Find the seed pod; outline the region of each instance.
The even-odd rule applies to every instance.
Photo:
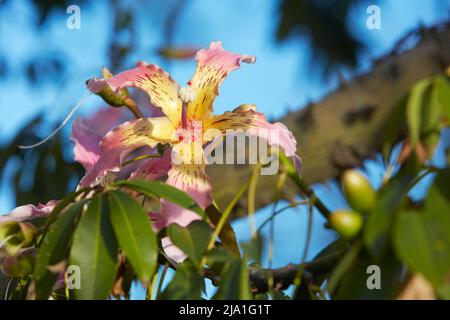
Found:
[[[372,187],[370,183],[365,176],[355,170],[348,170],[343,174],[342,181],[342,188],[350,207],[356,211],[365,213],[370,211],[374,207],[376,200],[376,193]]]
[[[360,214],[354,211],[350,210],[338,210],[331,214],[330,219],[330,226],[340,234],[343,238],[348,239],[352,239],[360,232],[363,222],[362,218]]]
[[[113,107],[120,107],[132,105],[132,106],[136,107],[134,100],[130,96],[129,92],[126,88],[122,88],[115,92],[105,83],[105,80],[113,77],[113,74],[105,66],[102,70],[102,74],[103,78],[101,79],[96,78],[90,79],[86,82],[86,84],[89,90],[99,96],[109,105]]]

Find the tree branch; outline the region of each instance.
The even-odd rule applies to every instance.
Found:
[[[251,291],[255,294],[268,292],[270,279],[272,276],[273,280],[273,288],[278,291],[286,289],[295,282],[294,281],[300,268],[303,268],[302,279],[300,287],[303,287],[303,289],[314,282],[318,278],[326,275],[331,272],[342,255],[345,250],[341,250],[326,256],[301,264],[295,264],[291,263],[283,267],[274,269],[258,268],[250,269],[249,272]],[[209,269],[204,269],[204,276],[212,281],[213,285],[218,286],[221,278]],[[302,288],[298,289],[302,292]]]
[[[373,157],[382,147],[385,127],[395,104],[406,94],[413,84],[423,78],[442,73],[450,63],[450,22],[433,28],[417,30],[398,42],[392,52],[374,62],[372,70],[356,77],[348,83],[343,83],[332,93],[319,102],[311,104],[297,111],[289,113],[279,121],[287,125],[294,134],[298,142],[298,152],[303,160],[302,178],[309,184],[320,182],[339,176],[344,169],[361,165],[364,159]],[[215,200],[223,209],[244,181],[248,181],[252,171],[251,166],[239,165],[214,165],[207,168],[215,191]],[[263,207],[272,201],[273,186],[276,185],[276,176],[261,176],[258,181],[256,207]],[[247,206],[245,196],[235,208],[234,217],[246,215]],[[287,184],[283,191],[284,198],[292,197],[297,189],[291,184]],[[406,45],[416,38],[420,39],[412,49],[407,50]]]

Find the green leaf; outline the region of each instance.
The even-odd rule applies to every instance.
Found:
[[[174,187],[159,181],[139,180],[134,180],[132,181],[120,181],[115,183],[116,186],[120,186],[128,188],[138,192],[148,197],[152,197],[163,198],[171,202],[189,210],[193,211],[199,215],[206,220],[206,214],[203,209],[201,209],[189,195],[178,189]]]
[[[439,285],[447,275],[450,269],[450,233],[448,229],[450,221],[450,211],[439,213],[436,211],[420,212],[413,210],[402,211],[397,220],[394,239],[395,248],[398,255],[413,271],[422,273],[434,286]]]
[[[259,264],[261,264],[261,258],[264,241],[263,242],[263,238],[259,233],[256,238],[257,239],[251,239],[250,241],[242,242],[241,245],[243,252],[243,254],[247,260],[248,261],[252,263]]]
[[[406,116],[406,108],[409,97],[409,95],[404,95],[393,107],[390,112],[386,125],[383,129],[383,142],[382,153],[387,162],[391,155],[393,145],[398,142],[398,138],[404,129]]]
[[[411,90],[407,104],[406,113],[409,132],[409,136],[412,144],[414,146],[419,142],[421,130],[422,122],[422,117],[424,104],[424,100],[427,94],[427,90],[430,88],[431,82],[428,78],[417,83]]]
[[[330,276],[327,282],[327,291],[331,294],[333,294],[339,282],[343,276],[347,273],[354,263],[357,258],[362,246],[361,247],[361,242],[355,242],[351,247],[345,254],[336,266]]]
[[[211,238],[208,244],[207,249],[210,250],[214,247],[216,240],[223,228],[225,226],[232,211],[237,202],[242,196],[247,189],[248,188],[248,184],[244,184],[240,189],[236,195],[231,200],[221,215],[214,230],[214,234]]]
[[[102,196],[96,196],[91,201],[87,210],[80,220],[78,227],[75,231],[71,253],[71,264],[79,267],[81,271],[81,288],[76,290],[75,294],[78,299],[88,300],[95,299],[106,299],[110,294],[115,280],[118,249],[117,244],[112,228],[107,211],[104,209]]]
[[[215,275],[220,275],[224,267],[231,261],[233,261],[239,257],[232,253],[228,250],[220,246],[215,246],[212,250],[208,251],[206,257],[207,257],[206,264],[209,270]],[[218,280],[219,277],[214,280],[212,280],[213,282]]]
[[[169,225],[167,229],[167,233],[173,243],[185,253],[193,264],[198,266],[201,259],[207,248],[208,243],[213,233],[212,229],[206,222],[202,221],[194,221],[186,227],[182,227],[177,224],[173,224]]]
[[[380,256],[386,248],[390,239],[391,229],[395,219],[396,214],[405,203],[414,176],[407,173],[406,175],[398,176],[390,180],[380,191],[377,202],[374,208],[370,213],[364,231],[363,237],[365,245],[373,255]]]
[[[331,243],[320,251],[311,261],[324,258],[328,258],[332,256],[338,257],[346,255],[346,250],[352,248],[348,241],[342,238],[338,238],[338,239]],[[314,282],[316,285],[321,286],[324,281],[328,279],[329,273],[324,273],[323,275],[319,275],[315,277]]]
[[[435,78],[435,85],[437,90],[438,100],[441,105],[442,110],[447,119],[447,121],[450,121],[450,83],[447,77],[439,76]]]
[[[235,233],[230,223],[226,221],[223,226],[219,234],[219,238],[224,247],[228,249],[232,252],[239,256],[240,254],[239,248],[237,242]],[[220,212],[213,204],[205,209],[205,211],[211,221],[215,225],[217,225],[221,217]]]
[[[441,104],[439,103],[438,88],[434,81],[431,86],[426,88],[423,96],[422,115],[422,126],[421,130],[424,135],[428,135],[434,132],[439,132],[440,128],[440,121],[442,112],[441,109]]]
[[[252,299],[252,295],[250,290],[249,273],[246,263],[245,259],[238,259],[233,259],[225,265],[221,273],[220,280],[220,285],[218,290],[213,299],[220,300],[248,300]]]
[[[395,257],[391,249],[392,248],[388,248],[383,256],[378,259],[373,258],[366,250],[362,250],[354,262],[341,279],[335,295],[331,295],[333,299],[342,300],[350,300],[354,299],[365,300],[370,300],[381,299],[386,300],[395,298],[399,290],[399,286],[402,273],[402,265]],[[372,276],[377,276],[374,272],[369,269],[370,266],[379,266],[379,271],[380,289],[369,289],[368,282]]]
[[[136,201],[127,194],[117,190],[109,192],[108,196],[109,200],[110,216],[112,225],[120,247],[122,249],[137,275],[143,281],[148,281],[156,268],[157,256],[157,247],[156,236],[152,228],[149,217]]]
[[[448,186],[448,181],[450,181],[450,170],[446,170],[439,173],[434,184],[430,189],[425,201],[425,206],[421,211],[415,210],[405,210],[400,213],[396,222],[394,237],[394,244],[397,254],[409,267],[413,271],[423,274],[432,285],[437,289],[443,289],[445,280],[450,276],[450,230],[448,226],[450,226],[450,192]]]
[[[428,156],[431,157],[440,139],[441,124],[442,112],[443,109],[439,97],[439,89],[437,81],[435,79],[430,90],[426,90],[424,97],[422,116],[422,140],[427,150]]]
[[[450,202],[450,188],[448,188],[448,184],[450,180],[450,168],[446,168],[439,171],[436,177],[432,188],[430,189],[429,194],[430,197],[439,197],[442,201],[446,201],[446,203]],[[427,204],[431,205],[433,204],[432,200],[427,200]]]
[[[45,227],[44,234],[45,234],[50,226],[58,217],[61,212],[72,202],[81,194],[87,190],[88,189],[81,189],[79,190],[71,193],[58,202],[58,203],[49,215],[48,214],[47,221]]]
[[[34,278],[36,282],[36,299],[48,299],[52,289],[53,285],[58,275],[49,271],[48,267],[56,264],[66,259],[69,253],[69,246],[73,230],[77,219],[86,201],[81,201],[68,207],[51,226],[41,245],[36,259],[34,273]]]
[[[190,261],[186,260],[182,264],[178,265],[175,275],[172,280],[168,285],[159,298],[163,300],[197,300],[201,298],[201,294],[204,289],[204,280],[199,271]]]
[[[348,241],[342,238],[338,238],[338,239],[332,242],[320,251],[312,260],[320,259],[321,258],[340,253],[342,253],[347,249],[350,247]]]
[[[291,297],[286,294],[282,291],[276,291],[276,290],[271,293],[272,299],[273,300],[292,300]],[[255,297],[255,300],[258,300],[257,297]],[[269,299],[264,299],[267,300]],[[261,295],[260,293],[259,295]]]

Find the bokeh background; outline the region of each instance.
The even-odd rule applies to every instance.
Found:
[[[69,138],[71,121],[51,142],[32,150],[18,150],[18,143],[33,143],[49,134],[62,120],[76,103],[86,96],[85,79],[100,75],[102,65],[116,72],[132,66],[136,61],[143,60],[158,64],[168,71],[179,83],[184,84],[191,76],[195,68],[195,60],[170,59],[161,52],[168,48],[199,48],[208,46],[211,41],[220,40],[226,49],[257,56],[257,62],[231,74],[224,83],[215,104],[215,113],[221,113],[244,103],[254,103],[272,119],[280,118],[289,110],[296,110],[312,101],[317,101],[338,86],[339,79],[370,70],[373,60],[389,51],[399,39],[409,31],[422,26],[430,26],[449,19],[450,1],[438,0],[391,0],[377,1],[355,0],[245,0],[213,1],[209,0],[111,1],[50,1],[2,0],[0,6],[0,213],[7,213],[17,205],[42,202],[60,197],[74,188],[82,172],[81,167],[73,161],[72,147]],[[275,219],[273,267],[300,261],[305,245],[308,214],[304,208],[287,210]],[[325,228],[321,216],[314,213],[312,238],[307,257],[312,257],[336,236]],[[335,181],[313,187],[331,209],[347,207]],[[379,187],[384,169],[381,157],[365,162],[364,170],[375,186]],[[372,4],[380,5],[381,13],[381,29],[369,30],[366,25],[367,7]],[[66,26],[68,5],[77,4],[81,11],[81,29],[71,29]],[[87,116],[105,105],[93,95],[74,116]],[[250,236],[248,220],[242,219],[233,223],[240,241],[248,240]],[[258,211],[256,218],[258,225],[272,213],[269,206]],[[420,197],[430,180],[425,180],[414,189],[415,196]],[[141,298],[145,291],[136,285],[133,298]],[[264,249],[264,263],[269,264],[267,244]],[[435,162],[444,161],[444,156],[437,152]],[[265,228],[263,234],[269,238],[269,228]],[[301,156],[302,141],[298,141]]]

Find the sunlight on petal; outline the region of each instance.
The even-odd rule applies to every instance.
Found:
[[[195,100],[189,104],[188,111],[188,118],[193,119],[204,119],[208,117],[213,110],[213,103],[215,98],[219,93],[219,87],[227,75],[232,71],[240,67],[240,62],[254,63],[256,59],[254,56],[244,55],[230,52],[223,49],[221,42],[211,42],[209,49],[201,49],[196,55],[197,67],[194,75],[189,83],[195,91]]]

